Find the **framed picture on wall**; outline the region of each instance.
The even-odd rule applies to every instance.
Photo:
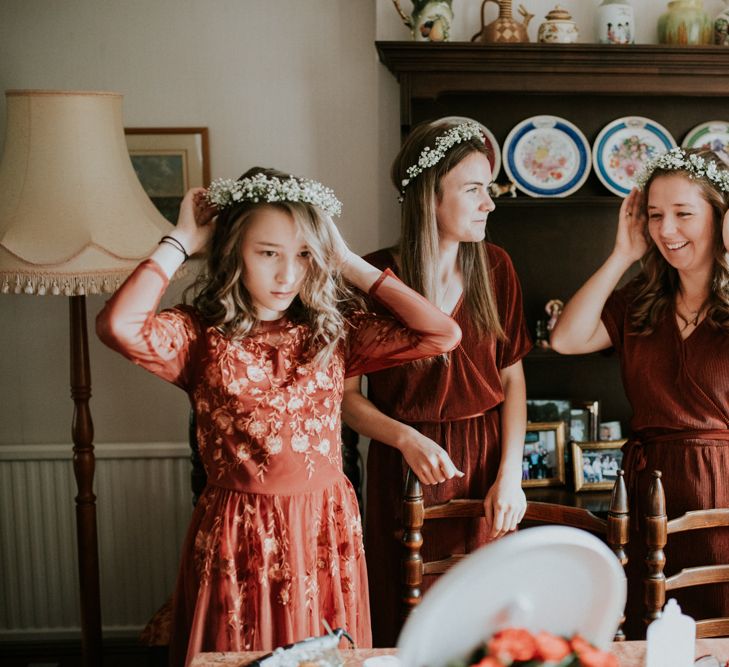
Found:
[[[575,491],[600,490],[611,490],[617,478],[617,471],[622,467],[622,446],[627,440],[618,441],[572,442],[572,448],[575,484]]]
[[[158,127],[156,128],[125,128],[126,140],[133,167],[145,191],[165,218],[175,225],[178,216],[180,204],[185,193],[190,187],[207,187],[210,179],[208,133],[207,127],[178,127],[172,128]]]
[[[565,445],[565,426],[563,421],[553,421],[551,422],[538,422],[528,423],[526,433],[522,466],[522,487],[552,486],[565,485],[564,449]]]

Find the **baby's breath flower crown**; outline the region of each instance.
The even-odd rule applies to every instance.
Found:
[[[341,214],[342,205],[331,189],[316,181],[291,177],[284,179],[270,176],[261,173],[240,180],[226,179],[215,179],[207,189],[206,198],[209,203],[221,209],[243,202],[265,203],[288,202],[301,202],[313,205],[332,216],[337,216]]]
[[[724,192],[729,194],[729,173],[727,169],[718,167],[719,157],[714,161],[692,153],[687,153],[683,148],[677,147],[654,158],[647,163],[644,169],[636,179],[636,184],[642,191],[656,169],[665,170],[677,170],[686,172],[691,178],[698,179],[706,178]]]
[[[401,180],[401,197],[406,188],[417,176],[425,170],[434,166],[443,159],[449,150],[455,145],[474,138],[484,142],[483,132],[477,122],[468,121],[451,128],[435,139],[435,147],[425,147],[420,154],[417,163],[407,168],[406,172],[409,177]]]

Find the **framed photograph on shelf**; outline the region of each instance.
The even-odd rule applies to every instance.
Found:
[[[622,467],[622,446],[627,440],[609,441],[572,442],[572,449],[575,485],[575,491],[602,490],[611,490],[617,477],[617,471]]]
[[[181,201],[186,191],[192,187],[207,187],[210,179],[208,133],[207,127],[143,128],[125,128],[126,141],[133,167],[145,191],[163,216],[172,223],[176,224]]]
[[[599,401],[595,400],[571,401],[570,422],[570,439],[579,442],[597,441],[599,438]]]
[[[565,438],[565,426],[563,421],[553,421],[549,422],[538,422],[528,423],[522,464],[522,487],[560,486],[565,484],[565,465],[564,460]]]
[[[571,417],[570,413],[571,405],[570,401],[565,399],[527,399],[527,418],[529,422],[546,422],[563,421],[569,427]]]

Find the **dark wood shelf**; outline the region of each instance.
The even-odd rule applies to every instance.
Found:
[[[493,199],[497,207],[523,207],[527,208],[562,207],[566,206],[582,208],[605,207],[615,209],[616,213],[619,208],[622,200],[616,196],[582,196],[552,197],[531,197],[520,192],[516,197],[503,196]],[[498,180],[502,180],[506,177],[503,173]]]

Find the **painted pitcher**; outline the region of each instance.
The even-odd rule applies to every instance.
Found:
[[[449,40],[451,26],[453,19],[452,0],[413,0],[413,8],[412,15],[408,16],[402,9],[398,0],[393,0],[394,5],[404,22],[410,29],[414,40],[419,41],[428,41],[437,42]]]
[[[481,8],[481,30],[472,37],[470,41],[497,42],[530,42],[527,30],[528,25],[534,15],[530,13],[520,3],[518,10],[524,21],[520,23],[513,18],[512,11],[512,0],[483,0]],[[487,2],[493,2],[499,5],[499,15],[497,19],[485,26],[484,10]]]

